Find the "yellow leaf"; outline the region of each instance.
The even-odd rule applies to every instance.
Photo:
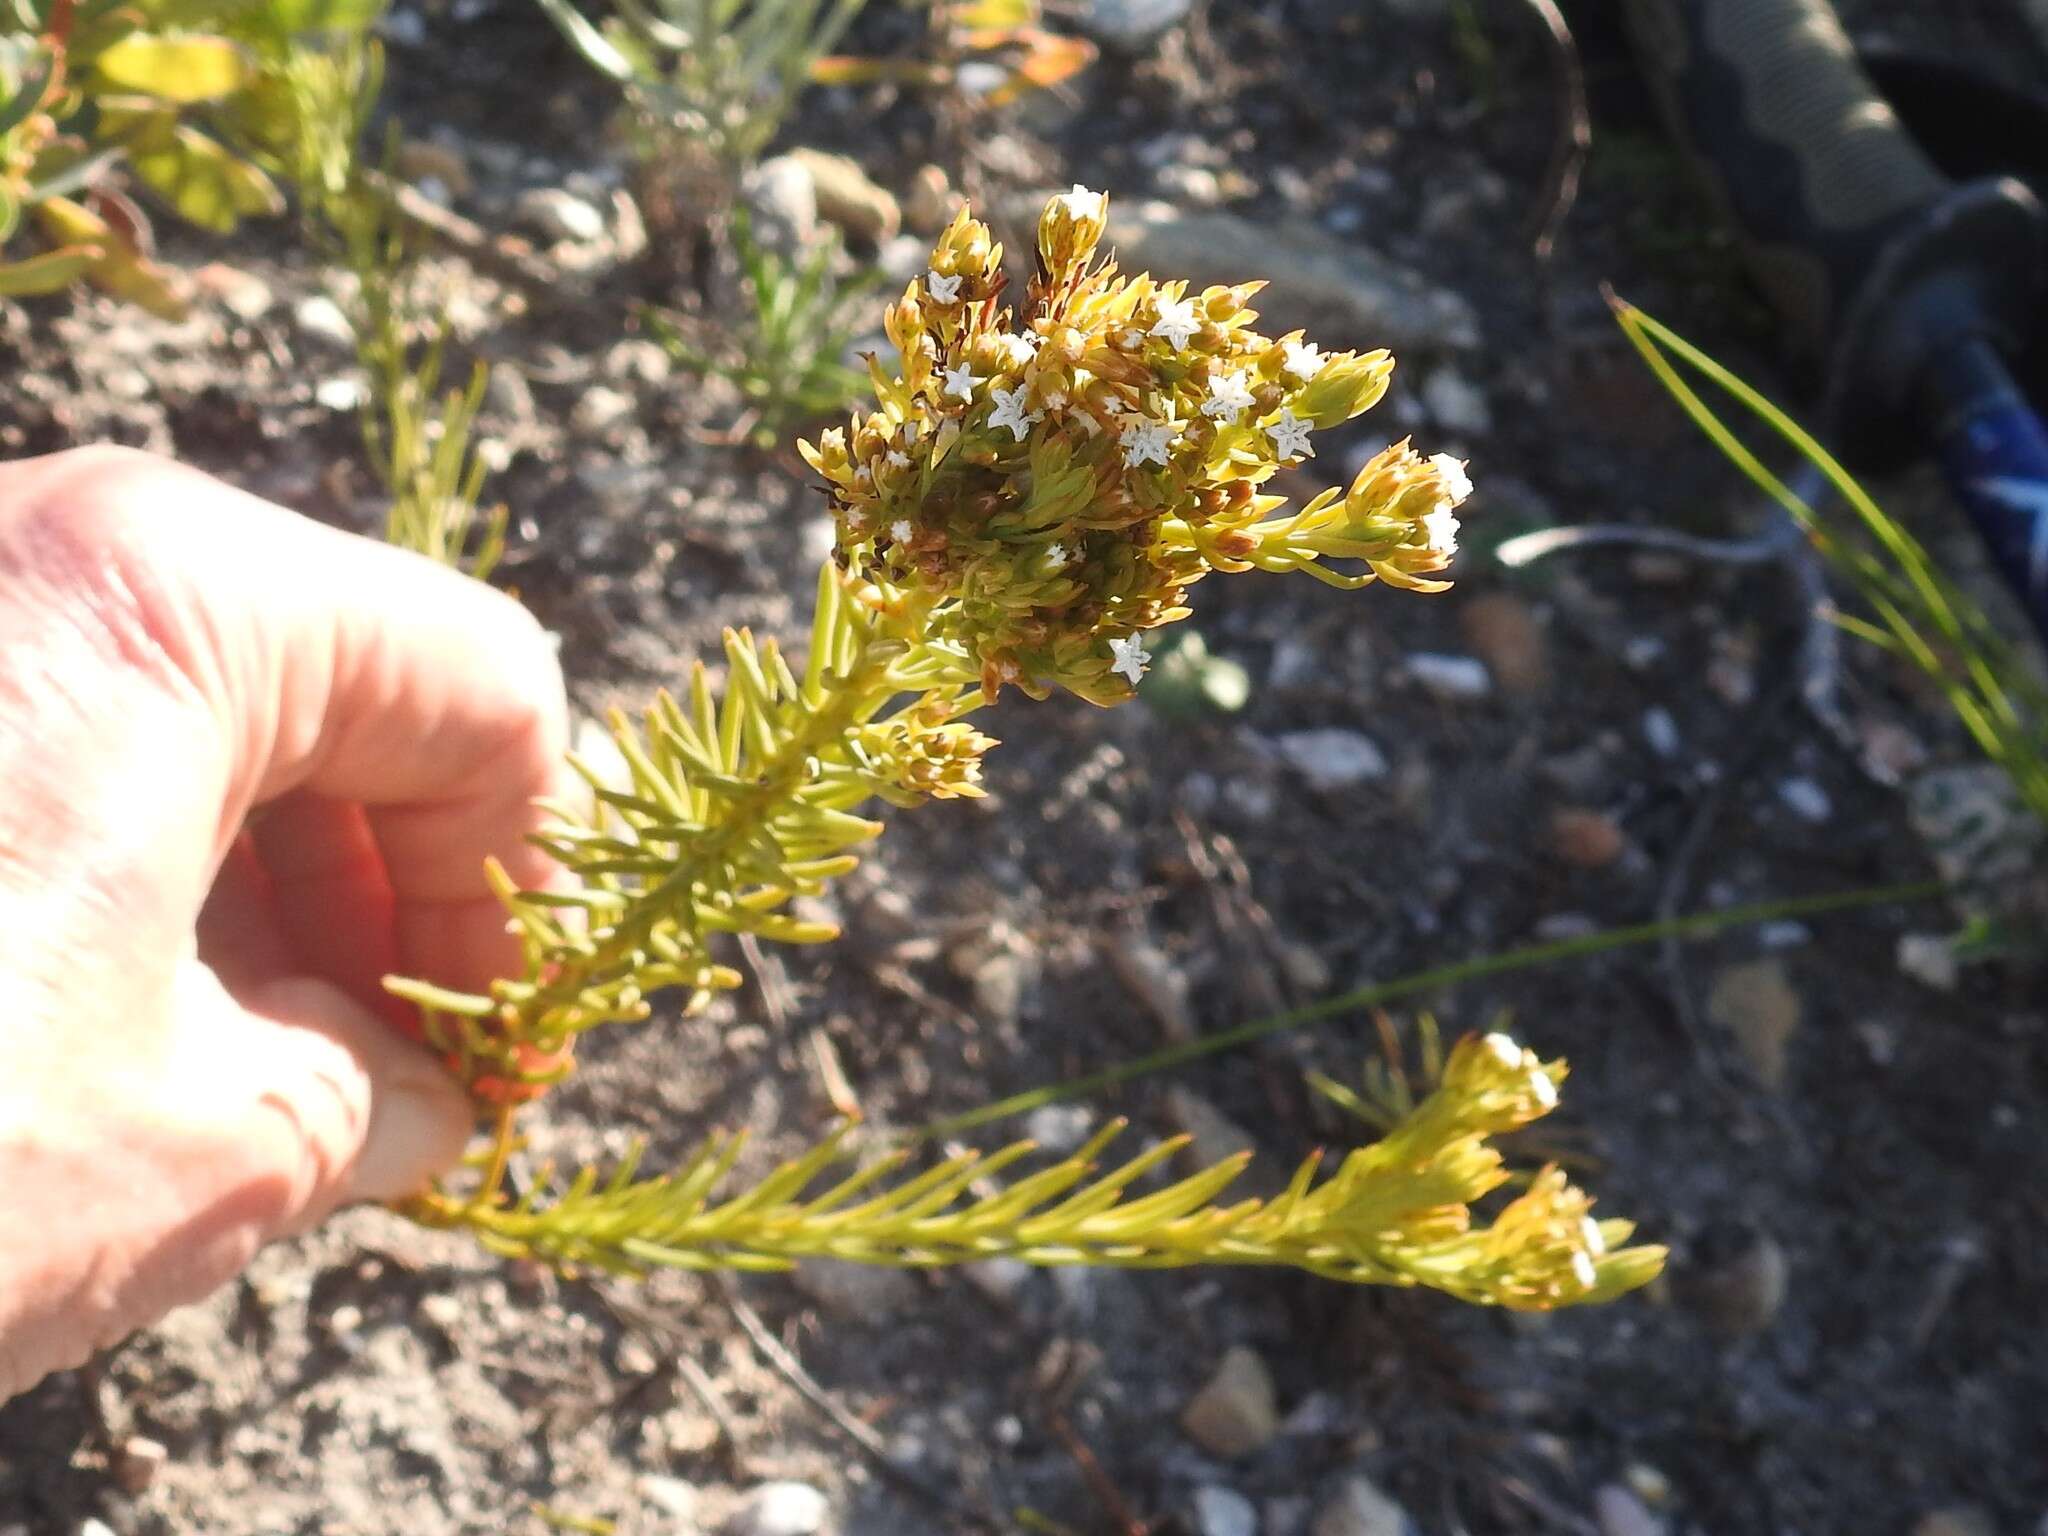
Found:
[[[36,204],[35,213],[46,235],[62,247],[92,246],[98,253],[83,267],[83,275],[97,286],[160,317],[173,320],[183,318],[190,306],[173,284],[170,272],[142,255],[132,242],[103,218],[82,205],[63,197],[49,197]]]
[[[188,126],[179,125],[169,144],[159,150],[131,154],[130,160],[138,175],[187,222],[220,233],[231,233],[242,216],[275,214],[282,211],[282,198],[268,177],[259,169],[233,155],[218,142]]]
[[[215,100],[233,94],[247,83],[254,73],[248,53],[228,38],[208,35],[157,36],[134,32],[109,46],[96,59],[100,79],[118,88],[143,92],[171,102],[191,103]]]
[[[1010,78],[983,97],[984,105],[995,107],[1017,100],[1030,91],[1052,87],[1076,74],[1095,60],[1096,48],[1085,40],[1036,31],[1025,38],[1029,50],[1012,68]]]
[[[1039,7],[1034,0],[967,0],[965,3],[947,8],[946,18],[952,27],[969,30],[1008,29],[1032,25],[1040,19]]]
[[[84,274],[93,261],[103,254],[98,247],[69,246],[11,263],[0,264],[0,296],[24,296],[48,294],[62,291]]]
[[[817,58],[810,66],[809,77],[813,83],[824,85],[861,85],[885,82],[923,86],[941,85],[949,76],[944,66],[920,60],[838,55]]]

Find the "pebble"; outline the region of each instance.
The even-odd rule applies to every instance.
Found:
[[[1207,1485],[1196,1489],[1193,1498],[1193,1522],[1198,1536],[1257,1536],[1258,1526],[1257,1512],[1249,1500],[1233,1489],[1218,1485]]]
[[[429,140],[407,140],[398,148],[394,167],[402,179],[416,183],[426,180],[438,181],[453,197],[465,197],[472,191],[473,181],[466,159],[458,149],[446,144]]]
[[[824,1529],[830,1512],[826,1495],[808,1484],[794,1481],[777,1481],[759,1485],[746,1494],[724,1527],[730,1536],[814,1536]]]
[[[862,1264],[844,1260],[818,1258],[801,1261],[790,1276],[796,1288],[831,1314],[848,1321],[880,1320],[911,1309],[920,1299],[920,1287],[909,1271],[885,1266]]]
[[[1148,48],[1164,33],[1184,21],[1192,7],[1192,0],[1084,0],[1075,19],[1081,30],[1105,46],[1126,53],[1140,53]]]
[[[1771,1327],[1789,1291],[1789,1264],[1782,1246],[1765,1231],[1741,1226],[1726,1226],[1712,1230],[1699,1242],[1683,1286],[1692,1307],[1712,1331],[1728,1340],[1753,1336]]]
[[[1049,1152],[1062,1155],[1070,1153],[1080,1146],[1095,1127],[1098,1117],[1085,1106],[1074,1104],[1046,1104],[1032,1110],[1026,1118],[1025,1132],[1030,1139]]]
[[[903,202],[903,215],[908,228],[920,236],[933,237],[944,229],[964,199],[953,189],[943,168],[935,164],[925,164],[914,173]]]
[[[1678,726],[1670,711],[1662,706],[1654,706],[1644,712],[1641,724],[1645,742],[1657,756],[1667,759],[1675,759],[1682,749],[1682,738]]]
[[[1559,807],[1551,816],[1549,829],[1551,846],[1561,860],[1577,868],[1598,869],[1608,867],[1621,857],[1627,846],[1627,835],[1613,817],[1601,811],[1578,807]]]
[[[1477,314],[1467,299],[1355,240],[1339,238],[1313,222],[1290,218],[1256,221],[1220,210],[1182,210],[1158,199],[1112,205],[1108,242],[1117,248],[1121,264],[1130,269],[1185,273],[1193,287],[1241,282],[1246,272],[1257,272],[1271,280],[1258,305],[1275,332],[1301,326],[1328,345],[1382,345],[1411,353],[1476,348],[1481,336]]]
[[[96,1517],[85,1517],[76,1528],[76,1536],[117,1536],[108,1524]]]
[[[1363,1475],[1353,1473],[1340,1480],[1319,1506],[1310,1529],[1312,1536],[1414,1536],[1416,1528],[1404,1508]]]
[[[1431,696],[1444,701],[1469,701],[1487,697],[1492,693],[1493,681],[1487,666],[1476,658],[1427,652],[1411,654],[1405,662],[1409,675]]]
[[[152,1484],[169,1457],[167,1449],[161,1442],[142,1436],[130,1436],[119,1446],[112,1460],[112,1472],[114,1480],[124,1493],[132,1497],[140,1495]]]
[[[1239,1345],[1226,1352],[1209,1381],[1188,1402],[1179,1421],[1184,1432],[1204,1449],[1217,1456],[1229,1459],[1247,1456],[1265,1447],[1278,1431],[1279,1419],[1274,1385],[1263,1359],[1253,1350]]]
[[[604,235],[605,225],[602,213],[594,204],[562,188],[554,187],[534,187],[520,194],[513,206],[511,216],[514,224],[552,242],[584,244],[594,243]]]
[[[1113,929],[1101,936],[1100,948],[1116,977],[1151,1017],[1168,1043],[1181,1043],[1193,1038],[1197,1029],[1189,1001],[1189,979],[1162,950],[1143,933],[1127,929]]]
[[[1361,733],[1340,728],[1318,728],[1282,734],[1274,741],[1282,758],[1315,789],[1330,794],[1386,778],[1391,768],[1381,749]]]
[[[1789,1047],[1800,1026],[1803,1011],[1800,997],[1790,982],[1782,959],[1765,958],[1722,968],[1710,988],[1705,1006],[1708,1019],[1730,1033],[1745,1061],[1763,1085],[1775,1091],[1784,1085]]]
[[[855,160],[811,149],[797,149],[791,154],[812,176],[818,214],[853,238],[874,248],[896,237],[902,226],[902,213],[893,195],[869,178]]]
[[[1593,1499],[1594,1516],[1601,1536],[1665,1536],[1666,1526],[1631,1489],[1619,1484],[1609,1484],[1597,1489]]]
[[[1483,389],[1446,364],[1430,371],[1421,385],[1421,398],[1432,419],[1444,430],[1465,437],[1485,437],[1491,433],[1493,425],[1490,405]]]
[[[315,294],[300,300],[293,308],[293,318],[298,329],[313,338],[344,348],[354,348],[354,330],[347,316],[336,302],[325,295]]]
[[[1933,990],[1946,993],[1955,991],[1960,981],[1960,964],[1950,937],[1940,934],[1910,933],[1899,936],[1896,948],[1896,966],[1901,973]]]
[[[817,239],[820,225],[817,189],[810,168],[793,154],[772,157],[748,169],[741,178],[740,198],[749,215],[750,236],[763,247],[789,257]]]
[[[314,398],[323,408],[338,412],[344,412],[356,409],[363,403],[366,393],[365,386],[358,380],[349,376],[337,376],[317,382],[314,391]]]
[[[681,1478],[657,1474],[644,1474],[636,1480],[635,1487],[641,1498],[656,1509],[673,1518],[687,1529],[692,1529],[699,1502],[698,1492],[694,1485]]]
[[[668,349],[651,338],[623,338],[606,351],[602,366],[603,373],[609,379],[630,383],[657,385],[667,381],[673,370],[673,359]]]
[[[214,297],[235,317],[245,322],[253,322],[269,312],[276,304],[276,295],[270,284],[256,274],[215,261],[200,268],[192,275],[200,290]]]
[[[637,411],[637,404],[631,395],[605,385],[597,385],[586,389],[571,411],[570,424],[575,430],[589,436],[601,436],[630,420]]]
[[[1176,1130],[1190,1138],[1182,1157],[1196,1169],[1205,1169],[1255,1148],[1255,1141],[1251,1133],[1231,1119],[1208,1100],[1179,1084],[1168,1089],[1164,1106],[1167,1117]]]
[[[1506,693],[1526,696],[1542,693],[1550,681],[1547,634],[1531,605],[1513,593],[1493,593],[1477,597],[1461,605],[1460,624],[1467,645]]]
[[[1798,818],[1811,824],[1822,824],[1829,820],[1833,813],[1832,801],[1826,790],[1815,779],[1805,776],[1796,776],[1781,781],[1775,788],[1780,801]]]

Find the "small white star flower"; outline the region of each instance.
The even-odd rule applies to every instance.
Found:
[[[1481,1043],[1490,1054],[1504,1067],[1517,1070],[1522,1064],[1523,1056],[1521,1048],[1510,1036],[1500,1032],[1493,1032],[1485,1036]]]
[[[1092,191],[1077,183],[1069,192],[1055,199],[1074,219],[1090,221],[1102,219],[1105,215],[1105,193]]]
[[[1315,343],[1290,341],[1284,344],[1283,370],[1306,382],[1313,379],[1322,368],[1325,359]]]
[[[1044,399],[1047,408],[1056,411],[1063,410],[1068,403],[1068,398],[1064,391],[1054,389],[1046,392]]]
[[[1213,377],[1209,383],[1209,396],[1200,408],[1204,415],[1233,424],[1242,412],[1254,406],[1254,398],[1246,383],[1246,372],[1238,371],[1224,376]]]
[[[1070,555],[1063,543],[1054,543],[1046,548],[1043,555],[1048,568],[1056,571],[1062,569],[1069,563]]]
[[[1193,301],[1184,299],[1161,304],[1158,319],[1150,330],[1149,335],[1166,338],[1176,349],[1186,347],[1193,335],[1201,329],[1202,322],[1195,315]]]
[[[885,461],[889,467],[896,469],[905,469],[910,467],[911,461],[910,457],[901,451],[892,449],[887,453]]]
[[[1167,453],[1172,433],[1170,423],[1152,421],[1141,417],[1126,423],[1120,437],[1126,467],[1136,467],[1148,461],[1164,467],[1168,462]]]
[[[1466,463],[1448,454],[1440,453],[1433,456],[1429,461],[1443,482],[1445,494],[1452,508],[1460,505],[1471,495],[1473,487],[1466,470]]]
[[[1605,1240],[1597,1222],[1589,1215],[1581,1218],[1581,1234],[1586,1251],[1595,1257],[1604,1254],[1606,1250]]]
[[[908,519],[899,519],[890,525],[889,531],[892,538],[897,544],[907,544],[914,538],[914,528]]]
[[[1421,526],[1426,538],[1426,547],[1432,553],[1448,556],[1456,554],[1460,521],[1448,506],[1441,505],[1421,518]]]
[[[1265,426],[1264,430],[1271,439],[1276,458],[1283,461],[1303,457],[1313,458],[1316,454],[1309,440],[1312,423],[1294,415],[1290,409],[1283,408],[1275,420]]]
[[[1109,642],[1112,658],[1111,672],[1125,676],[1135,688],[1152,656],[1143,647],[1141,635],[1132,636],[1112,638]]]
[[[901,434],[906,445],[916,443],[922,434],[923,424],[919,419],[912,419],[907,421],[902,425]]]
[[[1541,1108],[1548,1110],[1554,1108],[1558,1102],[1558,1091],[1553,1081],[1548,1074],[1540,1069],[1536,1069],[1531,1072],[1530,1083],[1531,1094]]]
[[[1575,1278],[1582,1287],[1590,1289],[1597,1283],[1597,1272],[1591,1259],[1585,1252],[1575,1252],[1572,1259],[1572,1270]]]
[[[1028,390],[1021,384],[1014,389],[1006,391],[998,387],[991,390],[991,398],[997,402],[997,407],[988,418],[990,427],[1012,429],[1014,441],[1021,442],[1028,434],[1031,426],[1042,418],[1042,412],[1027,412],[1024,407],[1028,401]]]
[[[964,401],[971,400],[976,387],[985,381],[973,373],[969,364],[963,361],[959,366],[943,371],[944,394]]]
[[[871,466],[864,462],[857,467],[854,478],[859,482],[865,484],[871,484],[873,480],[873,472]]]
[[[1118,333],[1115,339],[1115,343],[1119,349],[1127,351],[1135,350],[1142,346],[1145,334],[1134,328],[1128,328]]]
[[[993,337],[993,346],[998,354],[999,366],[1010,369],[1023,369],[1035,358],[1035,350],[1029,341],[1019,336],[1006,333]]]
[[[928,271],[926,275],[926,289],[933,299],[941,303],[949,304],[957,302],[960,284],[962,280],[962,275],[943,276],[934,271]]]

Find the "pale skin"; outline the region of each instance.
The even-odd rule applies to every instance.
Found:
[[[494,854],[523,886],[546,882],[550,870],[521,839],[539,823],[534,800],[559,791],[566,721],[560,672],[544,632],[512,599],[418,557],[333,530],[176,465],[135,452],[95,449],[0,465],[0,1400],[225,1283],[268,1241],[306,1229],[347,1203],[403,1197],[460,1157],[474,1120],[469,1104],[439,1063],[402,1033],[406,1013],[379,985],[393,971],[473,990],[518,967],[517,950],[480,868]]]

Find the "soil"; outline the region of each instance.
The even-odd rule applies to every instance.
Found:
[[[2048,992],[2023,957],[1973,964],[1944,992],[1894,966],[1899,939],[1958,926],[1941,906],[1901,903],[1502,976],[1421,999],[1449,1034],[1500,1019],[1574,1068],[1548,1153],[1567,1152],[1604,1203],[1675,1249],[1668,1279],[1617,1305],[1533,1320],[1263,1271],[660,1277],[638,1287],[553,1275],[367,1210],[263,1254],[240,1284],[0,1409],[0,1533],[72,1536],[94,1517],[121,1535],[537,1531],[600,1519],[627,1533],[717,1530],[758,1484],[787,1478],[823,1491],[839,1532],[1196,1530],[1195,1489],[1237,1489],[1271,1536],[1302,1534],[1336,1479],[1367,1476],[1424,1532],[2035,1533],[2048,1514]],[[1755,499],[1652,386],[1605,312],[1604,280],[1781,397],[1804,404],[1769,319],[1646,113],[1601,6],[1579,16],[1599,128],[1581,199],[1549,264],[1529,253],[1558,111],[1542,31],[1519,1],[1211,4],[1138,58],[1105,57],[1071,92],[998,119],[992,190],[1079,180],[1121,196],[1159,193],[1145,146],[1181,133],[1246,218],[1306,211],[1471,302],[1484,348],[1406,359],[1377,430],[1469,454],[1477,484],[1458,589],[1438,599],[1254,577],[1205,584],[1193,623],[1256,681],[1242,712],[1170,719],[1152,705],[1003,704],[988,798],[895,815],[872,860],[837,895],[841,943],[771,956],[754,983],[698,1018],[601,1033],[533,1120],[536,1158],[680,1157],[710,1130],[750,1129],[757,1162],[807,1143],[834,1119],[820,1054],[830,1054],[873,1128],[903,1128],[1160,1047],[1163,1027],[1111,956],[1148,946],[1185,982],[1196,1026],[1219,1029],[1302,999],[1599,925],[1929,877],[1901,787],[1881,782],[1789,697],[1801,610],[1777,569],[1597,551],[1510,573],[1489,555],[1501,537],[1554,523],[1616,520],[1725,536],[1757,525]],[[512,455],[493,488],[515,511],[505,580],[559,633],[579,706],[640,701],[735,624],[799,634],[825,526],[798,465],[722,441],[730,394],[650,367],[631,316],[648,280],[630,265],[550,297],[440,255],[459,352],[507,364],[529,387],[493,389],[483,425]],[[324,403],[350,359],[293,315],[333,278],[279,230],[221,248],[164,228],[167,255],[260,281],[274,300],[248,319],[213,300],[173,327],[92,298],[0,308],[0,452],[114,440],[160,448],[317,517],[368,530],[377,512],[352,413]],[[460,0],[396,36],[389,79],[406,130],[464,147],[482,220],[524,184],[618,180],[602,89],[529,7]],[[1306,1066],[1349,1079],[1379,1050],[1379,1024],[1359,1011],[1102,1097],[1147,1138],[1173,1129],[1172,1084],[1215,1105],[1280,1165],[1345,1132],[1303,1085]],[[900,193],[935,139],[929,104],[910,94],[811,92],[785,139],[848,151]],[[1844,686],[1859,729],[1936,768],[1977,760],[1940,701],[1871,649],[1847,649]],[[2011,7],[1844,5],[1858,32],[1942,46],[2037,82],[2047,62]],[[1267,1362],[1286,1424],[1264,1449],[1230,1462],[1200,1450],[1177,1423],[1187,1399],[1237,1344]],[[1318,726],[1365,732],[1392,762],[1384,782],[1318,795],[1275,760],[1274,738]],[[1732,969],[1755,962],[1790,984],[1780,1072],[1709,1003]],[[1931,479],[1915,470],[1877,482],[1887,504],[1972,583],[1983,562]],[[1432,695],[1402,658],[1473,651],[1502,622],[1517,626],[1483,698]],[[878,1453],[858,1447],[739,1326],[733,1301],[756,1312]],[[1417,402],[1437,367],[1483,390],[1491,424],[1452,431]],[[1550,829],[1559,809],[1597,812],[1596,857],[1564,858]],[[598,386],[625,393],[631,412],[598,428],[571,417]],[[124,1492],[121,1447],[140,1435],[168,1456]],[[856,39],[880,47],[906,23],[878,10]]]

